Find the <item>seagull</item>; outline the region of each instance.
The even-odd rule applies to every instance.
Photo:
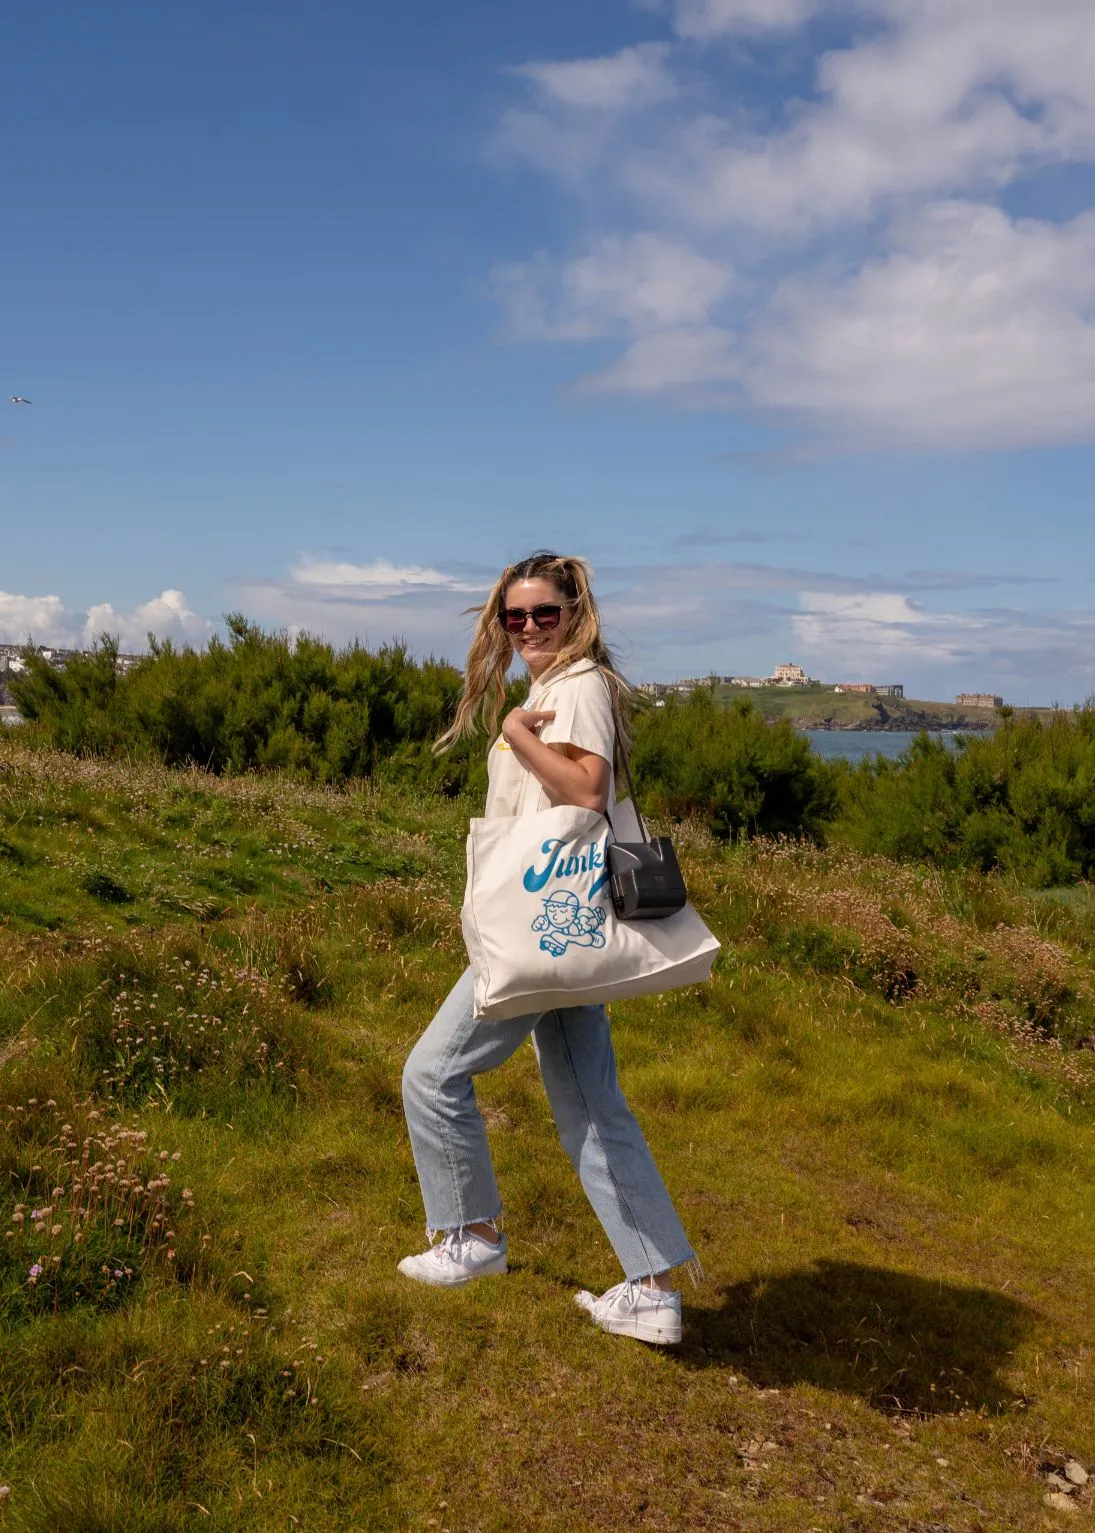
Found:
[[[27,398],[17,395],[13,395],[11,398],[11,403],[19,405],[29,405],[33,402]]]

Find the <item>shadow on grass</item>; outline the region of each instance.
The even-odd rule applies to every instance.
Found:
[[[730,1367],[759,1387],[784,1387],[804,1383],[857,1396],[883,1412],[949,1413],[967,1409],[1000,1413],[1024,1403],[997,1375],[1036,1323],[1036,1312],[996,1290],[964,1286],[849,1262],[821,1260],[809,1268],[745,1280],[724,1289],[718,1309],[685,1308],[686,1336],[676,1356],[687,1368]]]

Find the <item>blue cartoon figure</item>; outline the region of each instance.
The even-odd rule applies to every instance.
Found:
[[[544,913],[533,920],[532,931],[541,934],[539,947],[556,958],[560,957],[570,945],[597,948],[605,947],[605,936],[601,930],[606,918],[604,907],[596,906],[582,907],[576,894],[571,891],[558,889],[543,901]]]

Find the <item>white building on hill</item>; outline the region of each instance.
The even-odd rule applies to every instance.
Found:
[[[771,675],[768,679],[769,684],[784,686],[806,686],[811,684],[811,679],[803,668],[797,664],[788,662],[775,665]]]

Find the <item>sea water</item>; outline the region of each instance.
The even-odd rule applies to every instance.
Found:
[[[912,731],[829,730],[805,730],[805,734],[817,754],[824,759],[844,759],[855,762],[880,754],[888,758],[896,758],[905,752],[918,734]],[[955,748],[956,733],[950,731],[931,732],[931,739],[941,741],[950,748]]]

